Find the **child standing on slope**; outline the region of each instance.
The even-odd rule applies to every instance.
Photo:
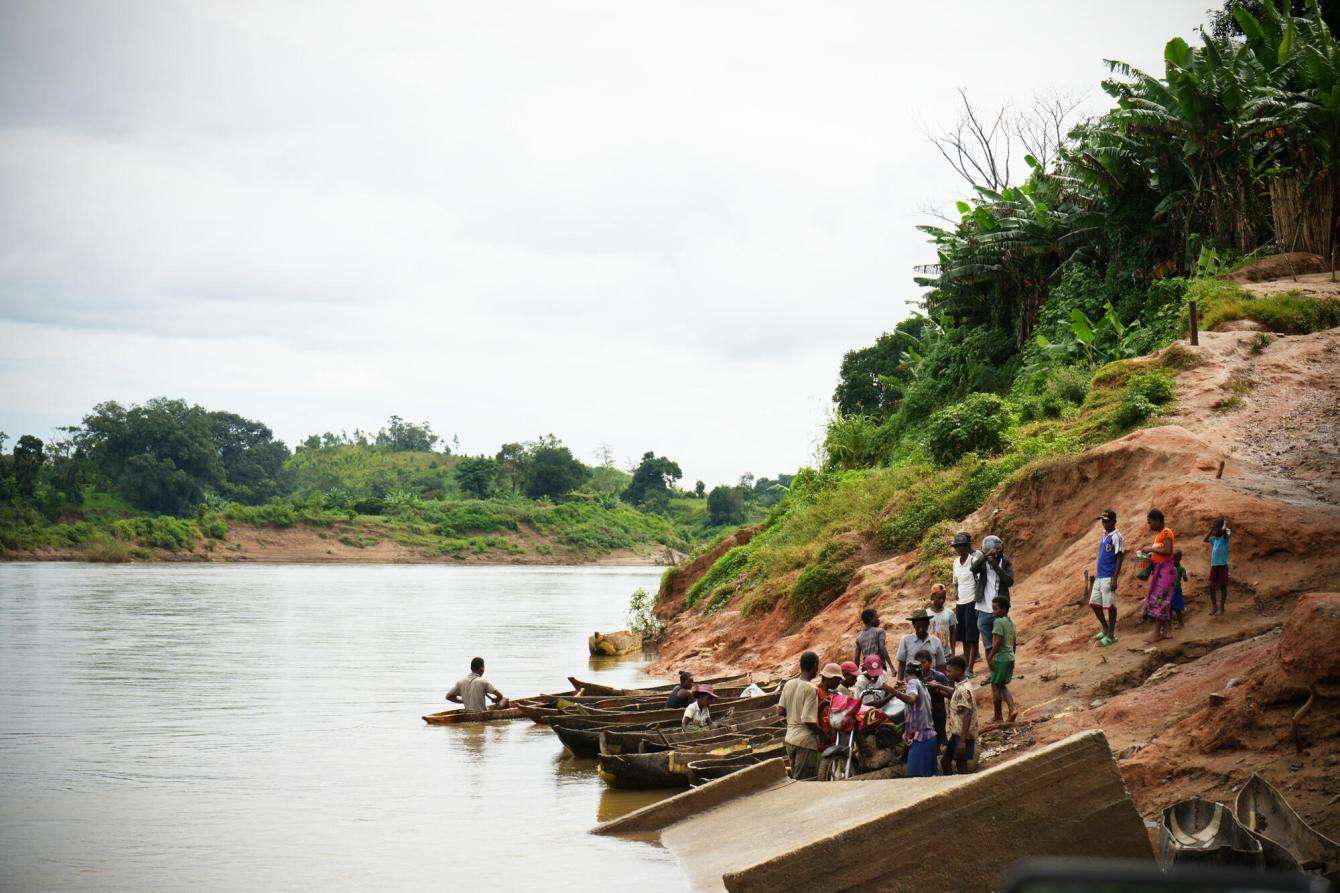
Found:
[[[1224,517],[1220,517],[1215,520],[1209,533],[1204,540],[1211,545],[1211,554],[1209,580],[1209,593],[1211,601],[1211,616],[1225,613],[1229,578],[1228,560],[1231,532]]]
[[[1170,606],[1170,611],[1176,627],[1180,629],[1184,626],[1185,602],[1182,582],[1187,580],[1189,576],[1182,563],[1182,550],[1175,550],[1173,554],[1174,572],[1173,584],[1174,588]]]
[[[993,719],[998,722],[1002,720],[1002,702],[1009,707],[1008,722],[1014,722],[1018,711],[1008,686],[1013,676],[1015,661],[1016,628],[1008,614],[1011,605],[1008,599],[998,596],[993,599],[992,644],[985,658],[991,671],[990,680],[993,697]]]
[[[1116,641],[1116,582],[1124,561],[1124,541],[1121,533],[1116,528],[1117,515],[1113,509],[1107,509],[1099,517],[1104,532],[1100,540],[1094,579],[1089,603],[1100,624],[1100,631],[1094,636],[1100,646],[1109,646]]]
[[[954,653],[955,631],[957,620],[954,608],[946,607],[947,587],[942,583],[936,583],[931,587],[930,594],[931,607],[929,631],[941,642],[944,653],[947,657]]]

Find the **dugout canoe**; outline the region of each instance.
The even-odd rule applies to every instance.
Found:
[[[705,730],[691,732],[678,730],[673,727],[628,731],[612,728],[601,729],[601,753],[634,753],[674,749],[680,746],[689,746],[731,734],[743,733],[770,728],[784,728],[785,721],[772,708],[747,714],[733,722],[722,723]]]
[[[468,711],[460,709],[439,712],[422,716],[423,721],[431,725],[450,725],[468,723],[484,722],[522,718],[524,714],[520,708],[515,707],[480,711]]]
[[[648,704],[648,709],[622,708],[607,710],[585,707],[573,707],[564,709],[523,706],[522,711],[537,722],[552,722],[559,717],[580,717],[625,724],[643,722],[648,723],[681,719],[684,712],[683,708],[663,708]],[[730,710],[743,711],[773,706],[778,703],[780,692],[774,691],[750,698],[723,699],[712,704],[713,714],[719,716]]]
[[[635,754],[601,755],[597,758],[600,777],[610,786],[625,789],[660,789],[688,787],[690,783],[688,765],[691,761],[708,759],[753,751],[757,744],[759,752],[773,753],[780,745],[780,738],[769,736],[761,739],[740,738],[709,747]]]
[[[1281,792],[1255,772],[1237,795],[1234,805],[1234,815],[1241,825],[1261,841],[1267,867],[1287,869],[1291,860],[1294,869],[1318,873],[1334,884],[1340,884],[1340,844],[1319,832],[1298,815]]]
[[[648,695],[659,693],[667,695],[678,683],[670,683],[640,688],[621,688],[594,682],[583,681],[571,676],[567,678],[576,691],[589,695],[600,694],[615,696],[625,696]],[[695,680],[696,684],[728,685],[738,683],[743,686],[749,684],[750,674],[744,674]]]
[[[719,757],[692,760],[687,765],[689,784],[694,788],[711,781],[720,778],[779,755],[774,750],[760,753],[748,753]]]
[[[564,745],[577,757],[594,758],[600,754],[602,732],[644,732],[650,737],[668,736],[680,733],[680,720],[676,719],[648,725],[640,723],[613,723],[581,717],[567,717],[550,724],[550,728]],[[740,715],[741,722],[759,719],[776,720],[777,714],[771,707]]]
[[[653,705],[657,709],[665,709],[668,693],[655,693],[650,695],[628,696],[559,694],[538,696],[539,706],[561,709],[568,709],[572,707],[591,708],[599,710],[616,710],[629,706],[645,709],[645,705]],[[715,688],[718,700],[737,699],[748,686],[732,686]],[[765,693],[770,693],[770,689],[764,689]]]
[[[1159,845],[1159,862],[1165,870],[1181,865],[1196,864],[1235,867],[1262,868],[1264,864],[1263,848],[1259,840],[1240,823],[1229,809],[1222,804],[1196,797],[1176,803],[1163,811]]]
[[[628,630],[621,630],[604,634],[598,631],[588,638],[588,651],[593,656],[621,656],[641,650],[643,639],[642,635]]]

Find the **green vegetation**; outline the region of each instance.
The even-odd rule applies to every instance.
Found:
[[[1272,250],[1305,250],[1329,257],[1340,199],[1340,47],[1314,2],[1282,10],[1272,3],[1232,0],[1195,47],[1177,37],[1166,44],[1162,78],[1114,61],[1103,87],[1116,103],[1108,113],[1068,126],[1064,109],[1050,109],[1051,139],[1018,129],[1029,150],[1026,179],[1012,182],[1004,147],[966,125],[933,139],[973,190],[947,226],[923,226],[937,253],[936,262],[921,269],[917,282],[927,288],[918,313],[842,359],[819,469],[802,469],[751,541],[724,554],[690,590],[688,604],[698,611],[735,603],[746,616],[783,606],[795,621],[813,615],[847,586],[856,554],[918,550],[915,567],[929,571],[942,561],[952,528],[1006,482],[1026,478],[1054,458],[1107,440],[1153,420],[1175,402],[1174,376],[1199,362],[1195,351],[1171,343],[1187,331],[1190,300],[1197,300],[1203,329],[1234,319],[1254,319],[1280,332],[1308,332],[1340,324],[1338,303],[1295,294],[1254,298],[1221,276],[1236,264]]]
[[[77,426],[63,429],[64,438],[50,444],[26,434],[4,455],[5,437],[0,433],[0,548],[6,552],[78,554],[91,560],[119,561],[158,555],[243,550],[241,542],[227,542],[234,527],[313,529],[330,542],[362,550],[390,541],[428,558],[484,556],[589,559],[617,550],[660,544],[684,552],[743,521],[756,520],[785,493],[784,482],[746,476],[730,490],[739,508],[728,522],[711,516],[706,497],[674,488],[682,474],[674,461],[648,452],[633,476],[608,465],[586,467],[553,435],[503,446],[495,456],[459,456],[427,449],[441,441],[426,423],[413,425],[394,415],[380,432],[312,435],[292,455],[265,425],[229,413],[208,411],[179,400],[157,399],[140,406],[101,403]]]

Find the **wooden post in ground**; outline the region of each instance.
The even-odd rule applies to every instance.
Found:
[[[1337,254],[1340,254],[1340,243],[1333,247],[1331,262],[1331,281],[1337,281]]]
[[[1084,604],[1087,600],[1091,591],[1092,584],[1089,572],[1086,568],[1084,572],[1084,591],[1082,595],[1080,605]]]
[[[1197,301],[1193,299],[1189,303],[1189,322],[1190,326],[1189,341],[1192,346],[1198,346],[1199,342],[1198,335],[1198,310]]]
[[[1216,479],[1221,479],[1225,468],[1225,461],[1221,460],[1219,463],[1218,468],[1216,475]]]

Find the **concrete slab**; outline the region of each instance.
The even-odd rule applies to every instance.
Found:
[[[1026,856],[1153,857],[1141,818],[1129,798],[1103,733],[1091,730],[971,776],[838,782],[777,782],[663,827],[659,840],[679,858],[694,889],[743,891],[821,889],[986,891],[1015,860]]]

